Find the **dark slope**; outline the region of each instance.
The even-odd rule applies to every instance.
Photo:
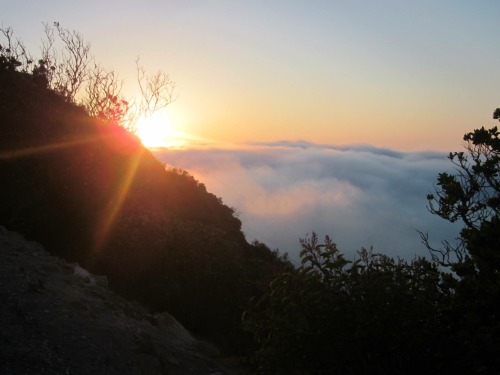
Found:
[[[73,239],[81,233],[81,223],[95,233],[102,229],[102,223],[114,208],[114,204],[124,198],[121,210],[164,214],[166,211],[184,220],[192,220],[221,229],[234,239],[244,240],[240,230],[241,222],[233,216],[233,211],[191,177],[174,171],[168,172],[136,138],[119,126],[105,125],[89,117],[82,108],[66,103],[55,94],[36,84],[36,80],[30,75],[3,71],[0,77],[0,138],[2,168],[8,168],[17,178],[4,181],[3,186],[10,195],[3,198],[11,205],[5,206],[1,218],[3,222],[37,237],[50,239],[62,227],[70,227],[69,219],[79,223],[72,226],[77,231],[67,236]],[[89,243],[91,239],[86,233],[84,242],[77,245],[85,250],[102,244]],[[39,209],[41,201],[58,207],[59,215],[55,215],[49,206],[45,211]],[[52,229],[41,215],[50,216]],[[98,242],[103,239],[92,238]]]
[[[214,338],[231,349],[243,347],[246,340],[240,328],[240,317],[249,298],[259,292],[281,260],[265,246],[248,245],[241,230],[241,223],[232,210],[187,173],[176,170],[168,170],[145,149],[136,138],[121,127],[103,123],[89,117],[83,108],[67,103],[44,86],[44,81],[33,75],[0,69],[0,224],[40,243],[55,254],[71,261],[78,261],[93,272],[107,275],[114,290],[141,301],[155,311],[167,310],[188,327],[198,333]]]
[[[49,255],[39,244],[27,241],[15,233],[9,232],[0,226],[0,322],[0,374],[71,374],[75,375],[98,374],[191,374],[195,375],[222,374],[237,374],[234,370],[230,371],[220,364],[217,349],[207,343],[198,341],[167,313],[151,314],[138,304],[125,300],[107,289],[102,278],[100,283],[95,283],[96,276],[88,273],[78,266]]]

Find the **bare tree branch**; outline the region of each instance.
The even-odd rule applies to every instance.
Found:
[[[83,37],[79,32],[62,28],[58,22],[54,22],[54,28],[44,23],[45,39],[42,43],[42,57],[46,65],[51,67],[48,77],[50,87],[61,95],[69,102],[75,102],[78,93],[88,76],[88,66],[92,60],[90,53],[91,44],[84,41]],[[60,51],[55,50],[55,45],[58,41],[62,42],[62,47]],[[56,33],[58,38],[56,40]]]
[[[156,111],[165,107],[175,100],[173,95],[176,85],[165,72],[159,71],[157,73],[148,75],[143,67],[139,65],[139,57],[136,61],[137,79],[141,94],[140,102],[138,104],[138,108],[140,115],[149,116]]]
[[[14,33],[12,27],[3,27],[3,24],[1,28],[0,26],[0,31],[3,36],[4,40],[3,45],[0,45],[0,50],[2,51],[2,55],[9,61],[4,62],[11,64],[11,69],[19,69],[23,72],[28,72],[32,69],[33,65],[33,58],[28,52],[23,42],[19,39],[14,37]]]
[[[173,94],[176,86],[167,74],[161,71],[154,74],[147,74],[146,70],[138,64],[140,59],[136,59],[137,80],[141,97],[133,102],[124,99],[122,92],[122,83],[115,71],[105,69],[96,62],[90,51],[91,47],[90,43],[85,42],[83,36],[79,32],[62,28],[58,21],[52,24],[44,23],[44,35],[41,46],[41,58],[36,65],[21,41],[13,37],[13,30],[9,27],[0,27],[1,35],[4,40],[0,46],[0,63],[5,67],[14,71],[18,70],[33,74],[45,85],[60,95],[68,102],[82,104],[90,115],[106,122],[111,121],[121,125],[131,132],[136,132],[139,118],[148,116],[165,107],[174,100]]]
[[[463,239],[459,238],[455,239],[458,241],[456,245],[452,245],[447,241],[441,241],[442,248],[434,248],[430,243],[429,238],[429,234],[420,231],[416,231],[420,234],[421,241],[428,250],[431,256],[432,261],[438,264],[443,267],[450,267],[458,263],[462,263],[466,257],[467,253],[466,247]]]
[[[86,95],[82,98],[82,103],[85,107],[90,115],[97,118],[108,121],[112,121],[123,126],[128,129],[131,123],[128,114],[130,113],[129,108],[129,102],[124,99],[121,92],[123,83],[119,79],[118,74],[112,70],[107,70],[94,62],[92,69],[89,69],[88,74],[87,83],[85,87],[85,91]]]

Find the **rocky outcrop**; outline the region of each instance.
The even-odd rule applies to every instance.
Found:
[[[182,374],[206,375],[237,374],[235,370],[230,371],[222,365],[217,350],[213,345],[197,340],[168,313],[150,314],[139,304],[127,300],[108,290],[106,277],[93,275],[78,265],[68,263],[47,253],[39,244],[27,241],[21,235],[0,228],[0,373],[5,374]]]

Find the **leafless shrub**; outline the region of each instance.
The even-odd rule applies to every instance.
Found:
[[[14,38],[12,28],[2,26],[0,30],[4,40],[0,45],[0,51],[3,59],[2,63],[12,69],[34,74],[43,78],[47,86],[59,94],[68,102],[83,105],[89,114],[104,121],[118,123],[131,132],[136,132],[138,120],[142,117],[146,117],[165,107],[174,100],[173,94],[176,86],[167,74],[161,71],[154,74],[148,74],[144,68],[139,65],[139,59],[136,60],[136,70],[140,96],[135,100],[127,100],[122,93],[123,84],[117,72],[102,67],[91,54],[91,44],[85,41],[81,33],[61,27],[60,22],[55,22],[51,25],[44,23],[44,35],[41,46],[41,58],[36,65],[33,59],[19,39]]]

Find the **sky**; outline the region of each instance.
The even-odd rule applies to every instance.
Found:
[[[218,143],[272,142],[286,140],[336,144],[366,144],[403,150],[450,150],[460,146],[461,136],[475,126],[489,124],[500,95],[500,50],[496,47],[500,33],[498,18],[500,3],[496,1],[425,0],[413,1],[285,1],[273,0],[259,1],[127,0],[45,1],[18,0],[2,2],[0,20],[4,26],[12,26],[19,37],[36,50],[42,36],[42,22],[59,22],[62,27],[78,30],[90,42],[97,61],[119,72],[126,83],[126,94],[135,95],[135,61],[139,55],[142,65],[149,71],[163,70],[177,83],[177,100],[167,109],[173,128],[207,142]]]
[[[293,253],[299,238],[313,230],[330,235],[348,251],[364,246],[406,256],[423,251],[416,230],[436,232],[436,239],[451,239],[457,230],[426,211],[425,195],[432,190],[438,173],[450,167],[445,153],[462,149],[462,135],[481,126],[496,126],[491,114],[500,104],[500,50],[497,46],[500,35],[500,2],[491,0],[347,1],[259,1],[124,0],[42,1],[17,0],[0,4],[0,20],[5,28],[9,25],[35,55],[43,35],[42,22],[59,22],[62,27],[77,30],[92,44],[92,52],[99,63],[118,72],[124,81],[124,95],[136,96],[135,63],[137,57],[148,72],[165,71],[176,83],[176,100],[161,113],[172,134],[185,138],[182,148],[156,151],[159,159],[189,171],[212,191],[240,213],[246,235]]]

